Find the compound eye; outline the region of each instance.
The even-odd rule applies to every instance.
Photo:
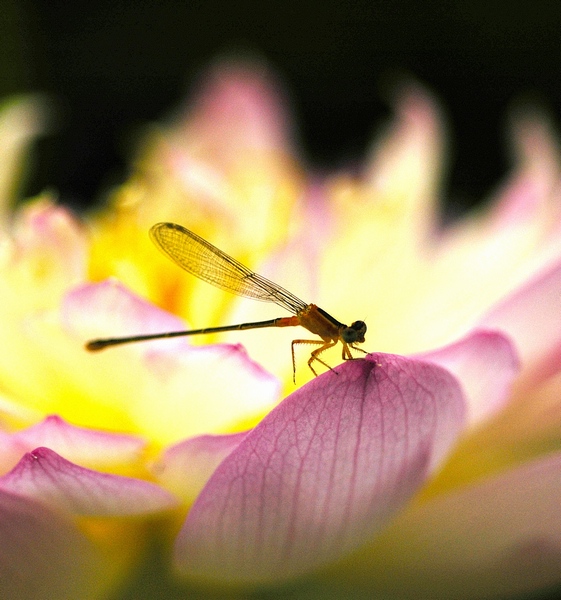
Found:
[[[356,321],[352,323],[351,327],[356,330],[362,332],[363,334],[366,332],[367,328],[366,323],[362,321]]]
[[[366,324],[362,321],[354,321],[351,326],[344,328],[341,335],[344,342],[351,344],[356,343],[363,343],[365,340],[365,335],[367,328]]]

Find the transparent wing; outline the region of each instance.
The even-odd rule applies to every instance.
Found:
[[[196,234],[177,224],[171,223],[159,223],[150,228],[150,237],[157,247],[180,267],[202,280],[228,292],[262,301],[272,302],[295,314],[306,308],[307,304],[286,290],[269,280],[253,272],[243,265]]]

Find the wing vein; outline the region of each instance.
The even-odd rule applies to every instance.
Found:
[[[218,288],[240,296],[251,298],[256,300],[275,303],[296,315],[308,305],[280,286],[252,271],[239,262],[194,233],[177,224],[171,223],[159,223],[150,228],[150,236],[152,240],[159,249],[181,268],[202,280]]]

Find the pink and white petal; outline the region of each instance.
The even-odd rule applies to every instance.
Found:
[[[464,390],[468,404],[468,419],[471,424],[476,424],[488,419],[502,408],[509,398],[513,382],[519,371],[519,364],[515,349],[507,337],[500,332],[477,330],[457,342],[434,351],[416,355],[419,359],[439,365],[447,369],[459,379]]]
[[[370,539],[409,499],[449,451],[463,427],[465,402],[457,380],[442,367],[399,356],[376,354],[359,361],[352,361],[316,379],[287,398],[242,440],[238,447],[222,461],[194,504],[176,543],[176,564],[179,574],[190,578],[232,583],[281,581],[310,571],[341,557]]]
[[[249,265],[273,245],[270,232],[279,231],[279,223],[289,220],[293,201],[297,196],[301,175],[292,158],[289,118],[282,99],[282,91],[265,64],[255,61],[248,62],[232,60],[219,62],[205,79],[198,93],[171,140],[171,178],[186,183],[185,192],[191,197],[195,207],[195,220],[203,219],[215,231],[217,222],[221,222],[228,236],[221,239],[215,235],[211,240],[220,247],[223,241],[233,256],[245,256]],[[185,209],[178,205],[175,210],[178,215]],[[201,187],[201,175],[209,178]],[[272,228],[262,226],[271,221]],[[164,157],[164,164],[169,163],[170,159]],[[235,203],[237,211],[231,210]]]
[[[101,555],[70,520],[40,503],[0,489],[0,597],[5,600],[42,600],[49,598],[60,600],[93,599],[108,585],[104,578],[108,576]],[[100,572],[106,576],[100,578]]]
[[[0,490],[15,493],[76,515],[101,516],[123,516],[148,514],[168,510],[176,505],[175,499],[167,492],[156,485],[146,481],[98,472],[81,467],[64,459],[48,448],[38,448],[24,456],[12,471],[0,478]]]
[[[524,368],[537,369],[542,377],[546,377],[561,369],[561,360],[551,364],[548,359],[552,353],[560,359],[559,348],[561,341],[561,324],[559,318],[561,307],[561,262],[559,262],[545,272],[540,274],[488,312],[479,323],[481,328],[499,329],[511,337],[519,353]],[[538,366],[545,361],[548,362],[549,373],[541,373]]]
[[[51,267],[66,271],[67,283],[82,279],[85,273],[86,259],[86,240],[84,228],[68,208],[55,204],[53,200],[46,197],[24,205],[17,215],[12,232],[16,249],[16,258],[25,259],[34,258],[39,260],[48,254],[50,260],[57,262]],[[48,270],[44,270],[35,274],[43,277]],[[43,261],[42,266],[47,266]]]
[[[58,369],[67,385],[80,373],[80,390],[88,389],[83,405],[89,408],[88,400],[95,399],[87,415],[89,423],[100,423],[103,415],[102,410],[124,429],[141,432],[154,441],[165,446],[203,433],[218,433],[267,412],[278,401],[280,382],[249,358],[241,346],[216,345],[212,346],[191,346],[183,339],[153,341],[129,345],[91,354],[83,350],[76,352],[77,342],[81,346],[88,337],[184,329],[176,318],[136,297],[118,284],[107,282],[103,284],[84,286],[69,295],[64,306],[64,315],[71,335],[60,341],[73,351],[74,361],[69,368],[67,359]],[[74,422],[85,423],[85,407],[64,406],[64,414]],[[112,326],[112,315],[118,315]]]
[[[558,449],[561,429],[561,371],[538,386],[531,386],[531,382],[524,381],[521,385],[517,384],[513,399],[506,408],[480,430],[468,437],[463,445],[461,456],[472,472],[475,465],[479,465],[476,472],[490,468],[494,471],[499,463],[511,465]],[[452,468],[457,472],[459,467],[455,464]]]
[[[561,504],[561,454],[557,453],[532,462],[497,476],[412,507],[399,516],[369,550],[346,560],[325,585],[348,585],[347,594],[352,598],[355,586],[368,590],[371,597],[405,600],[409,598],[417,600],[500,598],[522,597],[561,583],[561,523],[559,508]]]
[[[555,222],[559,220],[559,208],[555,196],[555,189],[559,184],[560,156],[552,125],[544,115],[527,113],[518,115],[512,122],[512,138],[515,155],[515,167],[511,176],[507,181],[503,189],[498,192],[497,199],[488,212],[487,220],[490,226],[490,234],[510,229],[518,232],[519,239],[530,244],[527,248],[531,250],[527,257],[532,261],[539,257],[540,264],[546,264],[540,261],[552,255],[547,248],[559,250],[559,242],[551,235]]]
[[[47,416],[42,422],[12,435],[15,443],[26,452],[42,446],[47,447],[68,460],[86,467],[105,470],[137,465],[146,444],[145,440],[135,436],[130,435],[109,433],[75,426],[68,423],[56,415]]]
[[[2,282],[8,287],[2,294],[4,303],[11,301],[14,305],[16,311],[48,309],[56,308],[68,286],[83,281],[86,273],[86,240],[84,231],[79,222],[68,209],[56,205],[53,199],[44,197],[27,204],[17,214],[12,227],[10,240],[5,244],[9,251],[4,253],[4,268]]]
[[[418,226],[425,233],[432,217],[427,199],[435,197],[434,191],[441,166],[441,157],[443,149],[443,136],[442,117],[435,98],[430,92],[414,82],[406,82],[397,90],[395,106],[397,117],[386,135],[377,141],[368,160],[367,184],[373,188],[376,194],[407,201],[402,208],[404,218],[413,214],[421,217]]]
[[[192,503],[222,460],[232,452],[246,436],[247,432],[226,435],[204,435],[188,439],[173,446],[166,450],[161,458],[153,467],[153,471],[161,485],[188,504]]]
[[[149,431],[152,438],[166,444],[204,433],[216,433],[224,431],[261,416],[272,409],[278,400],[280,391],[280,382],[249,358],[242,345],[219,345],[192,347],[186,346],[173,352],[156,350],[146,352],[144,366],[147,374],[143,379],[143,385],[134,401],[129,408],[130,415],[142,431]]]
[[[177,317],[159,308],[134,294],[116,280],[109,279],[99,283],[83,285],[69,292],[64,299],[61,316],[63,324],[70,332],[78,334],[85,338],[91,337],[114,337],[184,330],[186,325]],[[167,348],[173,348],[177,340],[165,341]]]
[[[192,348],[183,338],[147,342],[136,346],[143,354],[152,382],[160,391],[150,398],[166,395],[173,398],[179,394],[183,406],[187,395],[203,398],[216,399],[224,396],[224,390],[214,390],[214,386],[228,386],[230,411],[214,406],[218,403],[199,402],[199,407],[203,405],[212,409],[215,414],[236,412],[236,407],[248,406],[249,413],[269,407],[279,394],[279,382],[249,359],[240,345],[217,345]],[[80,330],[85,319],[95,323],[95,328],[99,334],[101,322],[109,336],[114,337],[144,333],[184,330],[185,326],[180,319],[162,310],[129,292],[125,287],[114,281],[107,281],[100,284],[86,285],[72,292],[67,296],[63,309],[64,318],[72,330]],[[201,378],[201,373],[215,373],[214,378]],[[149,418],[156,418],[152,406],[148,406]],[[220,361],[220,373],[214,365]],[[135,405],[141,410],[143,404],[139,402]],[[174,419],[178,416],[172,412],[170,416]],[[163,415],[163,411],[158,409],[158,415]],[[246,418],[245,413],[236,418]],[[231,425],[230,415],[226,424]],[[168,386],[167,392],[162,386]]]
[[[289,119],[285,108],[279,100],[282,96],[280,88],[272,76],[261,64],[245,65],[240,62],[221,62],[210,74],[204,82],[189,116],[185,121],[188,130],[184,132],[190,152],[213,161],[222,160],[237,160],[247,149],[258,150],[263,153],[270,150],[285,151],[289,148],[288,125]]]

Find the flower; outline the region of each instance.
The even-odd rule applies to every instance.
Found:
[[[46,194],[12,211],[8,205],[15,166],[0,177],[4,203],[0,252],[1,412],[0,536],[7,551],[0,559],[2,598],[101,598],[125,585],[139,599],[176,593],[250,595],[259,589],[271,597],[498,598],[559,584],[560,500],[559,375],[561,266],[558,155],[544,117],[529,115],[514,121],[518,164],[489,207],[443,228],[436,205],[443,151],[441,121],[433,98],[417,86],[404,87],[397,100],[395,122],[379,137],[361,174],[341,173],[322,178],[306,175],[297,162],[277,85],[263,69],[227,63],[213,70],[196,98],[169,127],[153,128],[131,179],[113,192],[107,204],[81,221]],[[182,272],[152,248],[145,232],[156,221],[180,222],[302,298],[316,299],[339,319],[368,321],[366,349],[377,351],[312,378],[297,356],[299,388],[293,389],[289,345],[295,334],[291,329],[246,331],[225,335],[206,345],[175,338],[87,354],[83,343],[90,338],[185,329],[185,318],[196,327],[276,317],[268,305],[229,297]],[[4,107],[0,149],[16,166],[37,129],[37,105],[32,99]],[[328,364],[337,365],[337,353],[325,354]]]

